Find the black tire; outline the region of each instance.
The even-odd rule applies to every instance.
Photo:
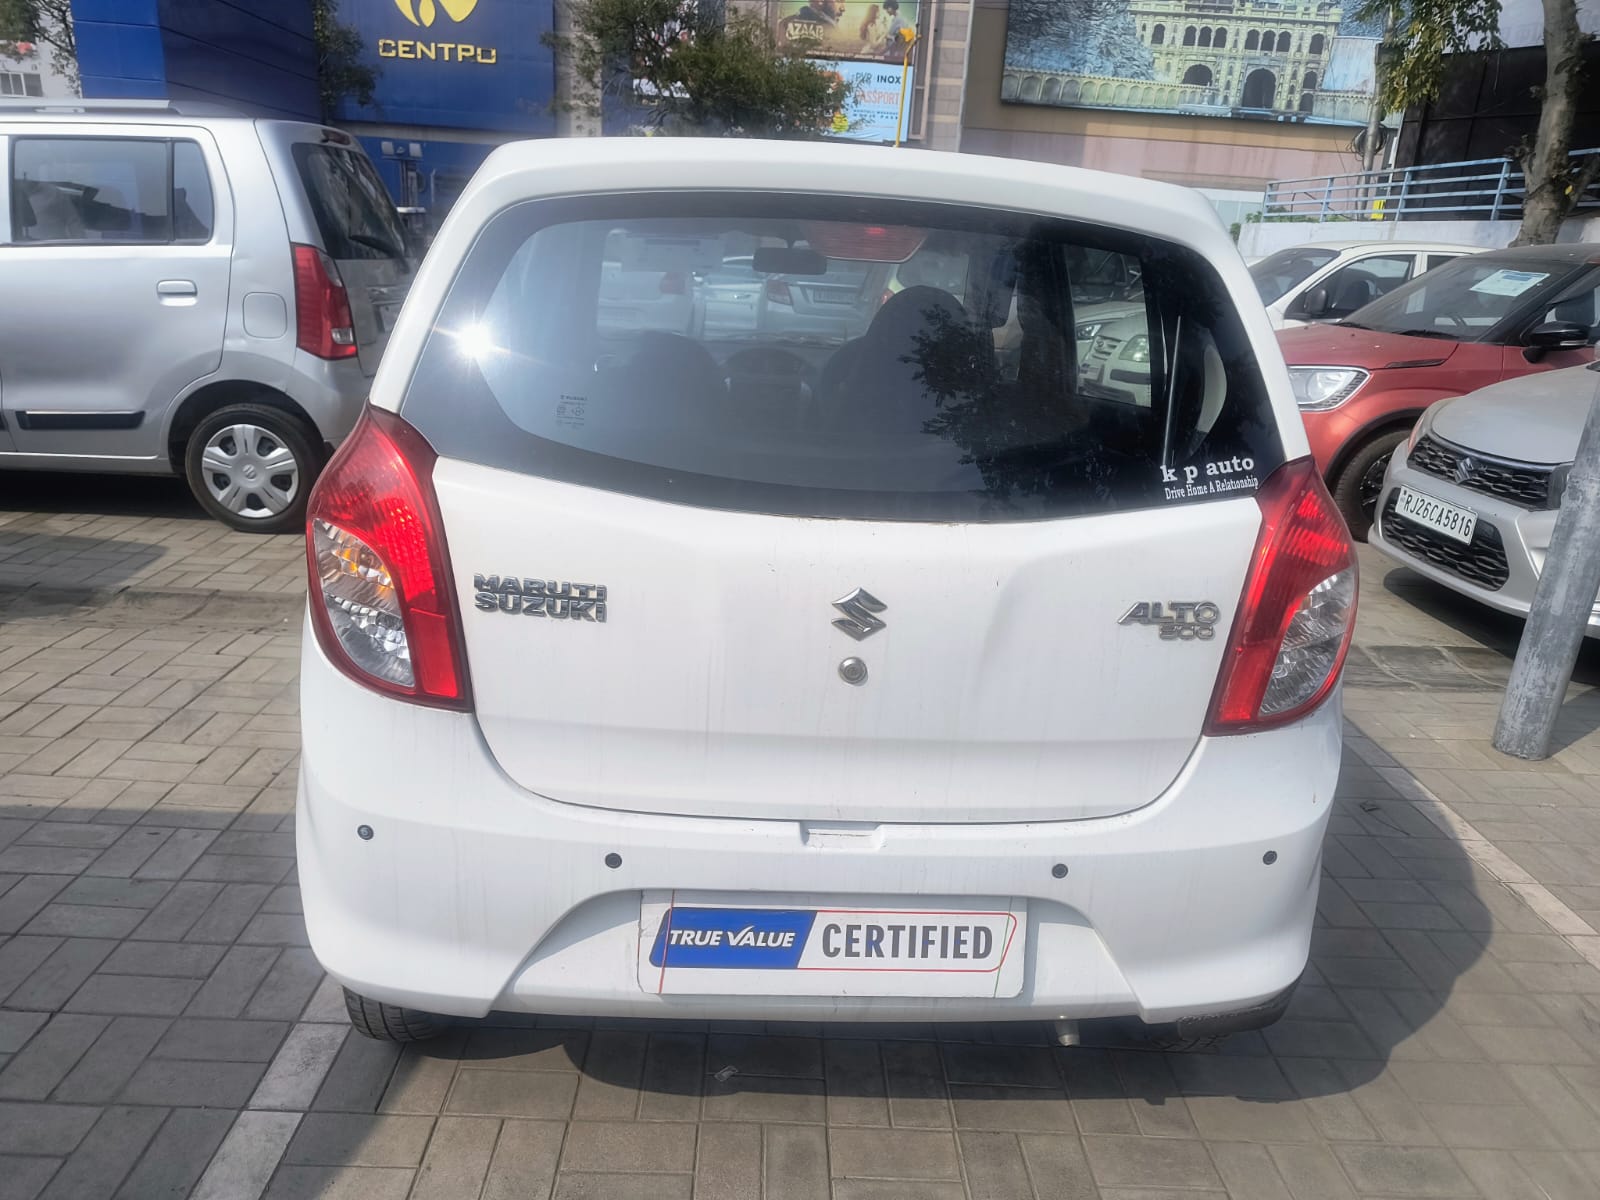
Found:
[[[206,512],[235,530],[268,534],[298,532],[303,528],[309,492],[324,462],[320,440],[312,429],[297,416],[277,407],[254,403],[235,403],[223,407],[205,416],[190,434],[184,449],[185,476],[194,497]],[[233,456],[251,458],[240,465],[240,471],[258,472],[248,479],[209,469],[205,462],[209,443],[218,438],[223,439],[222,451],[233,444]],[[292,470],[273,475],[269,467],[257,465],[262,454],[277,454],[280,448],[292,455]],[[254,430],[255,445],[244,447],[228,439],[230,430]],[[238,497],[234,508],[219,498],[218,491]],[[288,500],[279,511],[273,511],[272,504],[287,494]],[[282,486],[292,476],[292,489]]]
[[[358,1033],[376,1040],[404,1043],[423,1041],[435,1037],[444,1030],[445,1021],[434,1014],[375,1001],[345,988],[344,993],[347,1011],[351,1024]]]
[[[1332,495],[1351,532],[1353,538],[1364,541],[1376,515],[1376,508],[1388,462],[1394,451],[1407,437],[1406,430],[1395,430],[1377,435],[1361,445],[1342,467],[1332,486]]]

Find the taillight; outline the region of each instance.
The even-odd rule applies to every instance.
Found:
[[[311,615],[320,647],[332,663],[358,683],[392,696],[444,708],[467,710],[471,705],[463,641],[441,522],[430,479],[437,455],[419,433],[391,412],[369,408],[322,474],[308,501],[307,536]]]
[[[659,293],[665,295],[682,295],[687,293],[687,281],[684,274],[676,272],[667,272],[662,275],[659,284]]]
[[[300,349],[324,359],[340,359],[354,356],[358,353],[348,293],[338,277],[337,268],[324,252],[314,247],[298,244],[293,246],[297,333],[297,344]]]
[[[1336,685],[1353,633],[1357,599],[1357,565],[1348,531],[1310,458],[1283,465],[1266,480],[1256,495],[1263,519],[1207,721],[1206,733],[1214,736],[1258,731],[1294,721],[1318,706]]]
[[[787,282],[770,278],[765,285],[766,296],[769,301],[792,306],[793,302],[791,291]]]

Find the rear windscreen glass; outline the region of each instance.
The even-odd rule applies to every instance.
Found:
[[[405,256],[405,236],[391,199],[368,159],[358,151],[300,142],[293,147],[294,159],[327,253],[335,260],[401,258]]]
[[[784,514],[918,520],[1012,520],[1131,509],[1233,495],[1250,490],[1284,457],[1258,366],[1228,295],[1210,265],[1188,250],[1153,239],[1024,214],[876,199],[705,193],[530,202],[500,213],[481,234],[448,294],[402,404],[402,413],[443,455],[592,487],[702,506]]]

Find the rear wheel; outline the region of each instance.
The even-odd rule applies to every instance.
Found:
[[[444,1030],[444,1019],[430,1013],[373,1000],[345,988],[344,993],[347,1011],[352,1025],[356,1031],[369,1038],[400,1043],[423,1041],[435,1037]]]
[[[185,452],[186,477],[193,494],[207,512],[232,528],[247,532],[277,533],[298,531],[304,524],[307,497],[322,460],[315,432],[294,414],[267,405],[240,403],[222,407],[201,420],[189,437]]]
[[[1376,517],[1376,511],[1388,465],[1394,451],[1407,435],[1404,429],[1377,435],[1358,448],[1341,470],[1332,486],[1333,497],[1355,540],[1364,540]]]

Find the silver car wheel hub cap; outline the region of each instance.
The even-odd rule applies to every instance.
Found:
[[[292,450],[271,431],[253,424],[243,423],[224,427],[213,434],[203,449],[201,467],[206,486],[215,500],[230,512],[252,519],[266,519],[282,513],[294,503],[300,487],[300,466]]]

